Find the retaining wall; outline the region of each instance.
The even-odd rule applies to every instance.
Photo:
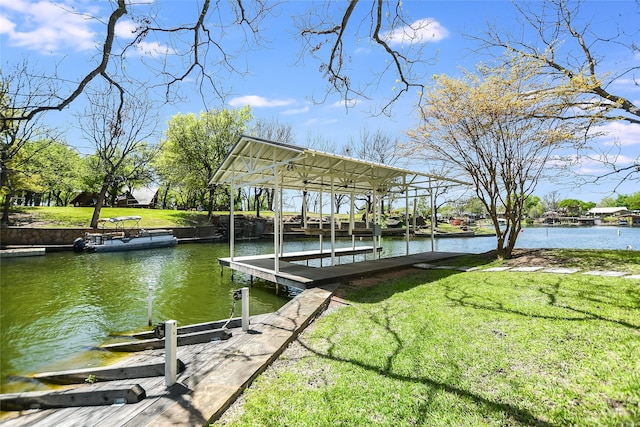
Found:
[[[92,230],[88,228],[52,228],[12,227],[0,227],[0,246],[53,246],[72,245],[74,240],[79,237],[83,237],[86,232]],[[207,238],[222,235],[228,239],[229,221],[229,216],[219,216],[213,218],[213,225],[185,227],[176,227],[172,228],[174,236],[179,239],[196,238]],[[252,238],[261,237],[266,229],[266,220],[262,218],[246,217],[236,214],[235,221],[235,230],[236,238]]]

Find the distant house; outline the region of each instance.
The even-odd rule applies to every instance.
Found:
[[[143,187],[141,188],[132,190],[131,192],[127,191],[124,195],[118,197],[117,202],[118,207],[150,208],[154,208],[157,204],[158,188]]]
[[[597,207],[590,209],[587,213],[590,215],[603,217],[604,216],[625,216],[631,213],[626,207]]]
[[[100,193],[94,192],[82,192],[76,196],[71,202],[72,205],[76,207],[94,207],[97,202]]]

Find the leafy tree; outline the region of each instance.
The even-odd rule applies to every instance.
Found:
[[[433,87],[427,90],[425,105],[421,110],[423,124],[411,132],[412,144],[408,147],[413,157],[417,154],[431,161],[438,161],[449,166],[452,171],[473,182],[477,196],[481,199],[493,223],[497,240],[496,250],[498,258],[510,258],[521,228],[526,199],[532,194],[553,152],[572,141],[573,130],[571,122],[562,120],[564,108],[559,108],[554,96],[546,90],[546,83],[538,77],[536,67],[527,62],[512,61],[509,69],[479,67],[477,76],[466,72],[463,78],[438,77]],[[499,217],[502,210],[507,226],[501,227]]]
[[[541,204],[541,199],[537,196],[533,195],[530,195],[525,199],[525,203],[523,208],[525,212],[527,212],[537,205]]]
[[[39,142],[33,149],[37,152],[32,156],[28,166],[38,178],[37,179],[40,187],[40,191],[49,193],[49,203],[53,197],[54,203],[58,206],[66,206],[74,196],[77,190],[82,187],[82,179],[85,172],[85,164],[79,153],[73,148],[59,141],[50,142]]]
[[[594,202],[587,202],[583,201],[582,203],[581,201],[581,211],[583,212],[587,212],[591,209],[597,206],[598,205]]]
[[[615,206],[626,207],[631,210],[640,210],[640,192],[637,192],[630,195],[619,195],[615,202]]]
[[[37,93],[43,91],[52,91],[56,88],[45,80],[34,76],[28,72],[28,63],[24,62],[15,66],[6,71],[0,68],[0,194],[3,199],[3,208],[0,223],[7,224],[9,220],[9,209],[13,195],[19,190],[35,184],[27,169],[33,155],[37,153],[38,149],[24,150],[27,145],[40,141],[38,147],[43,148],[46,144],[57,139],[58,135],[52,130],[42,124],[42,117],[35,117],[23,118],[24,113],[30,106],[47,99],[40,98]],[[25,180],[31,180],[30,184],[26,184]]]
[[[599,202],[598,206],[603,207],[616,207],[616,200],[611,197],[605,197]]]
[[[532,205],[529,209],[528,214],[529,218],[536,219],[541,218],[544,214],[546,209],[543,203],[539,203],[535,205]]]
[[[159,164],[160,173],[169,181],[174,188],[178,187],[184,192],[194,192],[205,198],[203,202],[207,205],[209,217],[213,215],[214,205],[221,189],[219,185],[211,182],[213,175],[232,147],[243,133],[251,117],[249,106],[240,109],[228,110],[213,110],[197,114],[175,114],[169,122],[162,148],[162,158]],[[226,194],[227,201],[230,196]],[[228,191],[225,186],[224,191]]]
[[[579,216],[581,212],[582,201],[575,199],[565,199],[560,201],[558,205],[560,208],[564,208],[566,211],[568,216]]]

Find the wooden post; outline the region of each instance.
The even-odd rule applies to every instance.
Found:
[[[165,322],[165,384],[168,388],[176,383],[177,371],[177,320],[169,320]]]
[[[249,329],[249,288],[244,286],[241,290],[242,302],[242,328],[243,332],[247,332]]]

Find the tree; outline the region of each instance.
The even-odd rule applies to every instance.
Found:
[[[90,103],[80,117],[80,128],[83,135],[95,148],[96,167],[101,180],[99,195],[90,224],[91,228],[96,228],[102,206],[104,205],[107,192],[111,190],[112,196],[127,182],[149,175],[148,166],[154,154],[154,150],[149,144],[147,140],[153,136],[155,132],[156,120],[151,111],[151,106],[142,95],[128,97],[125,102],[118,88],[109,85],[101,92],[91,92],[90,97]]]
[[[295,139],[291,124],[286,124],[280,123],[276,120],[270,120],[258,119],[255,123],[250,131],[251,135],[268,140],[288,144],[292,144]],[[260,211],[262,207],[268,210],[273,210],[272,201],[273,203],[273,190],[266,187],[254,187],[254,208],[257,217],[260,217]],[[267,197],[267,203],[263,206],[263,196]]]
[[[554,190],[544,196],[543,197],[543,202],[548,210],[550,211],[557,212],[559,208],[559,204],[560,200],[559,199],[560,195],[558,191]]]
[[[204,202],[207,206],[209,218],[213,215],[214,206],[220,186],[211,182],[213,175],[232,147],[242,134],[251,118],[250,107],[240,109],[230,110],[214,110],[202,112],[198,115],[192,113],[174,115],[168,124],[162,149],[162,174],[175,186],[180,186],[183,191],[199,193],[205,198]]]
[[[583,121],[584,138],[589,138],[596,125],[618,121],[640,125],[640,106],[624,92],[617,92],[615,83],[629,78],[637,88],[638,82],[635,74],[640,68],[631,58],[640,54],[640,47],[634,38],[638,35],[638,28],[621,28],[613,22],[607,28],[608,34],[598,34],[593,31],[589,21],[581,17],[581,1],[553,0],[545,2],[513,3],[520,13],[523,28],[532,30],[538,39],[531,39],[526,31],[511,35],[492,26],[484,36],[478,37],[487,49],[500,48],[533,62],[541,74],[550,77],[549,84],[560,102],[571,100],[572,110],[565,112],[565,119],[569,113],[572,118]],[[620,157],[615,154],[604,152],[599,159],[611,168],[611,174],[619,174],[621,181],[629,179],[640,180],[640,156],[623,165],[619,165]],[[611,46],[623,46],[627,48],[629,57],[627,65],[622,65],[618,62],[607,62],[607,49]],[[640,4],[636,2],[629,2],[629,13],[640,16]]]
[[[24,149],[28,144],[40,141],[40,149],[44,148],[46,144],[58,139],[57,132],[43,125],[41,117],[31,117],[18,121],[31,106],[44,100],[37,93],[42,92],[53,92],[57,88],[49,82],[33,76],[28,72],[29,68],[28,63],[24,62],[16,65],[7,72],[0,68],[0,192],[3,197],[3,208],[0,223],[7,224],[9,220],[9,209],[12,197],[16,190],[16,180],[25,178],[25,169],[38,150],[31,150],[27,154]]]
[[[66,206],[74,196],[76,191],[82,187],[82,179],[85,172],[84,163],[79,153],[73,148],[61,142],[57,141],[50,142],[46,141],[44,142],[37,142],[33,149],[37,152],[31,158],[27,168],[31,170],[30,173],[37,177],[37,182],[40,188],[40,191],[48,193],[49,204],[52,198],[56,206]]]
[[[351,1],[341,2],[328,1],[321,6],[315,5],[308,13],[295,18],[304,45],[300,55],[301,62],[308,55],[318,60],[327,82],[327,93],[337,92],[345,102],[345,108],[352,106],[354,99],[361,98],[368,99],[371,88],[376,87],[383,81],[396,80],[390,90],[387,103],[381,107],[381,113],[388,113],[394,103],[404,94],[412,90],[422,91],[424,78],[428,64],[435,62],[433,57],[424,57],[424,46],[431,40],[443,37],[431,19],[410,20],[406,15],[401,2],[396,3],[379,0],[368,2]],[[368,62],[362,65],[372,70],[373,81],[361,82],[354,80],[350,71],[359,67],[350,52],[358,45],[364,45],[373,50],[379,50],[387,56],[387,60],[380,64],[372,64]],[[348,40],[351,34],[356,42]],[[335,13],[336,7],[343,12]]]
[[[640,192],[637,192],[630,195],[619,195],[615,202],[615,206],[628,208],[630,210],[640,210]]]
[[[559,109],[554,97],[546,89],[546,82],[538,78],[537,70],[528,62],[513,61],[510,69],[479,67],[477,76],[467,72],[462,78],[438,76],[433,87],[427,90],[425,104],[421,110],[422,124],[410,133],[412,141],[409,147],[411,156],[419,156],[431,161],[438,161],[449,166],[450,170],[473,182],[476,194],[482,201],[493,223],[497,240],[496,254],[500,258],[510,258],[521,228],[526,200],[533,192],[552,154],[567,143],[572,143],[573,128],[571,121],[562,121],[563,110]],[[507,227],[501,227],[498,215],[503,212]]]
[[[112,0],[109,16],[84,16],[104,25],[101,45],[88,70],[76,78],[58,75],[55,69],[51,74],[36,73],[43,81],[54,82],[56,87],[41,87],[30,93],[39,99],[11,117],[10,121],[29,121],[47,111],[63,111],[94,86],[107,84],[119,91],[121,101],[142,89],[160,89],[167,103],[181,99],[184,84],[193,83],[208,106],[213,99],[205,99],[211,94],[216,101],[222,100],[227,91],[224,85],[226,75],[248,73],[237,57],[243,53],[262,45],[262,29],[280,3],[266,0],[213,2],[209,0],[184,3],[183,7],[192,9],[191,21],[172,22],[172,16],[162,15],[163,2],[130,2],[126,0]],[[434,34],[429,20],[409,21],[401,5],[390,5],[384,0],[377,0],[371,5],[352,0],[348,3],[328,2],[321,9],[314,4],[294,19],[298,24],[300,37],[303,41],[302,58],[309,54],[322,62],[320,69],[328,83],[328,92],[334,90],[343,95],[343,99],[350,100],[355,96],[367,97],[368,88],[376,86],[380,81],[361,82],[358,87],[347,66],[348,60],[343,52],[343,46],[367,41],[387,55],[388,61],[381,61],[378,77],[393,75],[400,90],[394,90],[382,111],[387,111],[396,99],[413,88],[421,88],[423,65],[431,59],[422,59],[422,47]],[[139,63],[139,53],[146,54],[143,64],[151,73],[140,79],[134,65]],[[370,19],[371,26],[364,31],[350,31],[360,28],[363,19]],[[229,33],[241,35],[228,38]],[[83,13],[71,9],[69,13]],[[124,27],[130,31],[117,31]]]
[[[582,201],[575,199],[564,199],[557,205],[561,208],[565,209],[568,216],[579,216],[581,212]]]
[[[392,166],[398,163],[402,158],[402,153],[399,147],[399,139],[381,129],[371,132],[368,128],[363,128],[360,132],[359,140],[357,143],[351,138],[344,149],[345,155],[368,161]],[[371,196],[367,196],[365,200],[367,204],[367,212],[371,212]],[[380,210],[384,214],[384,204]],[[389,211],[391,208],[392,200],[389,204]]]

